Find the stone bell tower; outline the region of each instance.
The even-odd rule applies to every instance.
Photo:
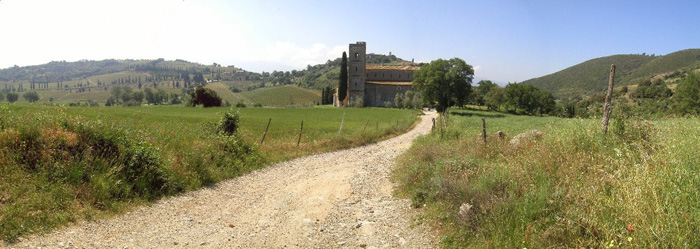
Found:
[[[364,99],[364,95],[366,78],[366,42],[358,42],[354,44],[349,44],[348,67],[348,91],[349,101],[352,102],[357,99]]]

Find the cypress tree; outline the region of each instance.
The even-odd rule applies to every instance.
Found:
[[[341,68],[339,80],[338,95],[338,99],[342,105],[343,100],[345,99],[347,94],[348,88],[347,75],[348,77],[347,66],[347,57],[346,52],[343,52],[342,57],[341,64]]]

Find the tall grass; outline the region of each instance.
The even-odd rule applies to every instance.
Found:
[[[397,192],[412,199],[414,206],[424,208],[425,220],[436,226],[442,233],[441,242],[446,248],[471,247],[503,248],[582,247],[686,247],[695,248],[699,246],[700,204],[699,144],[698,119],[678,119],[657,121],[633,120],[613,120],[611,132],[604,138],[601,133],[599,120],[543,118],[505,115],[486,119],[489,131],[506,130],[509,137],[530,129],[539,129],[546,133],[540,140],[527,140],[516,146],[510,145],[508,140],[491,136],[486,146],[477,135],[480,131],[480,115],[494,115],[486,112],[465,111],[451,117],[452,124],[442,138],[436,133],[419,139],[409,152],[402,156],[395,178],[401,186]]]
[[[224,116],[234,119],[239,116],[224,115],[228,108],[191,108],[172,106],[95,108],[12,104],[0,106],[0,240],[11,241],[22,235],[49,230],[67,223],[98,218],[121,212],[139,204],[148,203],[161,197],[195,189],[237,176],[275,162],[303,155],[332,150],[374,141],[405,131],[412,126],[416,119],[414,112],[404,110],[315,108],[297,109],[242,108],[236,134],[228,137],[219,126],[232,124],[221,121]],[[274,119],[264,144],[259,143],[269,117]],[[299,147],[297,147],[300,121],[304,119],[304,133]],[[336,138],[343,112],[346,116],[342,135]],[[381,125],[360,132],[367,120]]]

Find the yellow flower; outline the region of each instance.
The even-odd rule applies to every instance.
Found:
[[[627,241],[630,242],[634,241],[633,240],[633,238],[632,237],[628,237]]]

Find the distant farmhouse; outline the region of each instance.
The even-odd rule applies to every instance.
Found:
[[[412,89],[412,82],[414,74],[420,67],[412,65],[398,65],[394,66],[384,65],[367,65],[366,42],[358,42],[354,44],[349,44],[348,63],[347,61],[348,71],[348,98],[346,103],[351,103],[358,99],[362,99],[365,106],[385,106],[387,101],[394,105],[394,98],[398,92],[403,94],[407,91]],[[334,105],[339,107],[340,103],[336,95]]]

